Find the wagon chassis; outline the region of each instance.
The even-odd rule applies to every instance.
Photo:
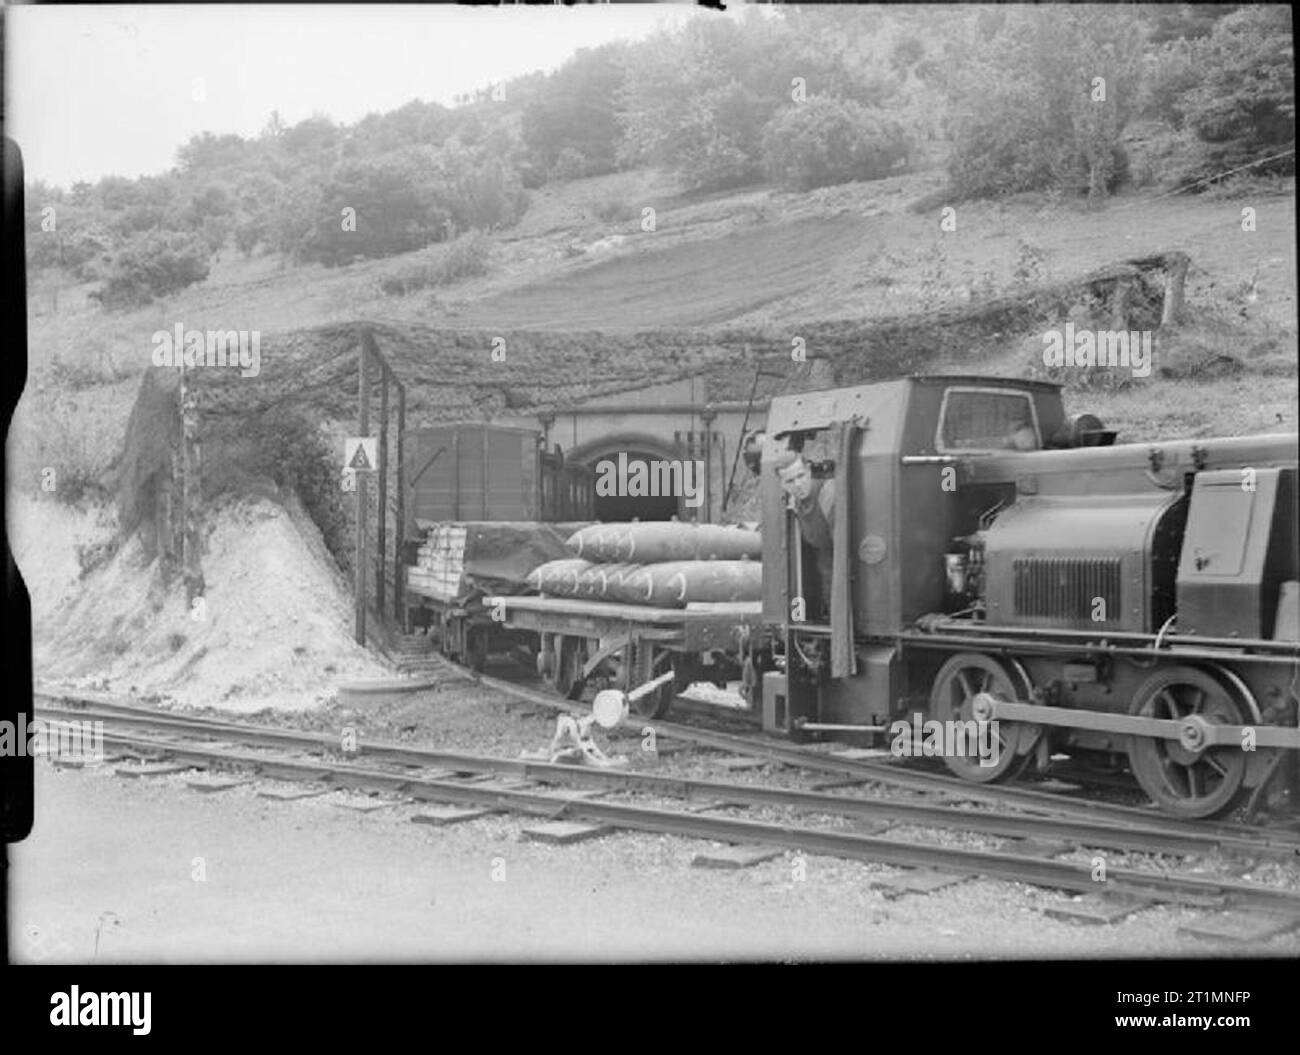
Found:
[[[631,705],[641,717],[661,718],[677,694],[699,679],[719,682],[740,672],[737,658],[742,643],[759,625],[762,607],[757,602],[711,605],[699,608],[671,609],[576,599],[526,596],[486,598],[484,606],[500,614],[509,628],[539,634],[538,672],[556,692],[575,699],[589,679],[596,677],[602,669],[614,668],[615,686],[627,692],[672,669],[677,678]]]

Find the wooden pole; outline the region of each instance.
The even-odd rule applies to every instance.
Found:
[[[384,618],[386,593],[385,586],[386,571],[387,513],[388,474],[387,442],[389,415],[389,370],[384,364],[381,376],[380,430],[378,439],[377,464],[378,511],[376,577],[376,606],[381,618]]]
[[[1181,252],[1167,253],[1165,280],[1165,292],[1161,323],[1161,327],[1178,323],[1182,315],[1184,300],[1186,276],[1190,262],[1190,256]]]
[[[1112,329],[1119,330],[1127,330],[1127,318],[1133,279],[1130,275],[1122,274],[1116,279],[1112,305]]]
[[[366,513],[369,473],[359,470],[356,475],[356,543],[355,566],[355,638],[358,644],[365,645],[367,576]],[[369,433],[368,382],[367,368],[368,364],[367,341],[363,338],[359,351],[358,394],[359,436],[366,437]]]
[[[394,618],[397,623],[404,626],[405,616],[405,582],[403,554],[406,537],[405,504],[406,478],[404,433],[406,428],[406,408],[405,387],[397,380],[396,494],[394,572]]]

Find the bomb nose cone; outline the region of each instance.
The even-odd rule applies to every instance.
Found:
[[[597,693],[592,704],[592,712],[597,724],[606,729],[613,729],[628,713],[628,702],[624,693],[616,689],[605,689]]]

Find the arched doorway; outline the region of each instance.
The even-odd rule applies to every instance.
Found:
[[[674,448],[646,435],[623,435],[602,438],[574,449],[566,456],[591,468],[596,475],[594,514],[597,519],[606,522],[665,521],[675,517],[686,519],[696,517],[699,506],[688,501],[692,493],[702,494],[703,480],[697,479],[693,467],[687,468],[679,453]]]

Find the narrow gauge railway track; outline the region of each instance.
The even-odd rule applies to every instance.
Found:
[[[718,731],[658,719],[641,721],[631,716],[624,724],[653,726],[656,736],[669,737],[746,756],[758,757],[789,766],[866,779],[902,789],[949,795],[966,801],[1005,805],[1019,809],[1141,825],[1157,825],[1168,832],[1216,832],[1226,837],[1253,836],[1295,845],[1300,839],[1293,829],[1237,824],[1230,822],[1180,819],[1153,808],[1125,806],[1014,785],[976,784],[951,775],[902,768],[896,763],[878,763],[860,759],[837,757],[800,745],[774,740],[765,736]],[[472,673],[445,659],[446,664],[477,683],[538,706],[580,715],[588,711],[581,705],[503,679]]]
[[[1090,865],[1024,855],[900,841],[869,835],[717,816],[624,803],[604,802],[534,788],[497,786],[425,776],[413,772],[318,759],[278,757],[221,746],[179,742],[133,732],[104,732],[104,744],[124,751],[164,757],[198,768],[213,766],[250,770],[271,779],[310,782],[328,780],[333,787],[399,795],[412,799],[571,819],[600,825],[732,843],[762,844],[822,855],[967,876],[978,876],[1084,893],[1098,892]],[[1243,909],[1300,921],[1300,893],[1256,883],[1110,868],[1104,890],[1109,895],[1216,910]],[[202,723],[202,736],[214,731],[211,724]]]
[[[950,806],[883,799],[857,798],[792,788],[722,782],[611,769],[597,769],[522,759],[498,758],[371,741],[359,742],[356,756],[395,766],[436,768],[467,773],[488,773],[543,783],[642,792],[664,797],[735,804],[784,807],[822,813],[975,832],[1012,839],[1063,840],[1086,846],[1186,855],[1221,852],[1243,857],[1262,856],[1284,859],[1300,858],[1300,840],[1291,846],[1204,833],[1168,833],[1156,827],[1141,827],[1023,814],[968,810]],[[94,716],[125,727],[241,740],[247,744],[337,754],[338,739],[327,735],[174,717],[51,708],[42,710],[44,716],[73,719]],[[191,749],[187,745],[154,737],[147,742],[150,749],[181,756]]]
[[[1123,826],[1156,838],[1181,837],[1207,845],[1217,845],[1231,853],[1300,858],[1300,835],[1292,831],[1222,822],[1185,821],[1156,811],[1076,799],[1038,790],[973,784],[947,775],[899,770],[893,766],[831,756],[794,745],[773,742],[764,738],[712,731],[658,720],[652,723],[657,736],[678,739],[744,756],[759,757],[779,764],[914,791],[930,793],[1091,824],[1098,833]],[[181,733],[201,727],[227,734],[242,734],[245,741],[308,749],[337,747],[337,737],[210,718],[182,716],[101,699],[37,692],[36,699],[51,701],[55,707],[43,706],[40,713],[53,716],[61,703],[68,717],[122,717],[151,722],[170,722]],[[467,678],[526,702],[569,713],[586,714],[585,708],[538,691],[465,672]],[[381,750],[386,759],[404,764],[445,765],[436,758],[471,758],[390,743],[368,742],[362,746],[369,755]],[[496,760],[503,767],[540,764],[513,759]],[[963,818],[990,815],[983,811],[962,810]],[[561,766],[560,771],[597,772]],[[448,662],[457,672],[464,669]]]

